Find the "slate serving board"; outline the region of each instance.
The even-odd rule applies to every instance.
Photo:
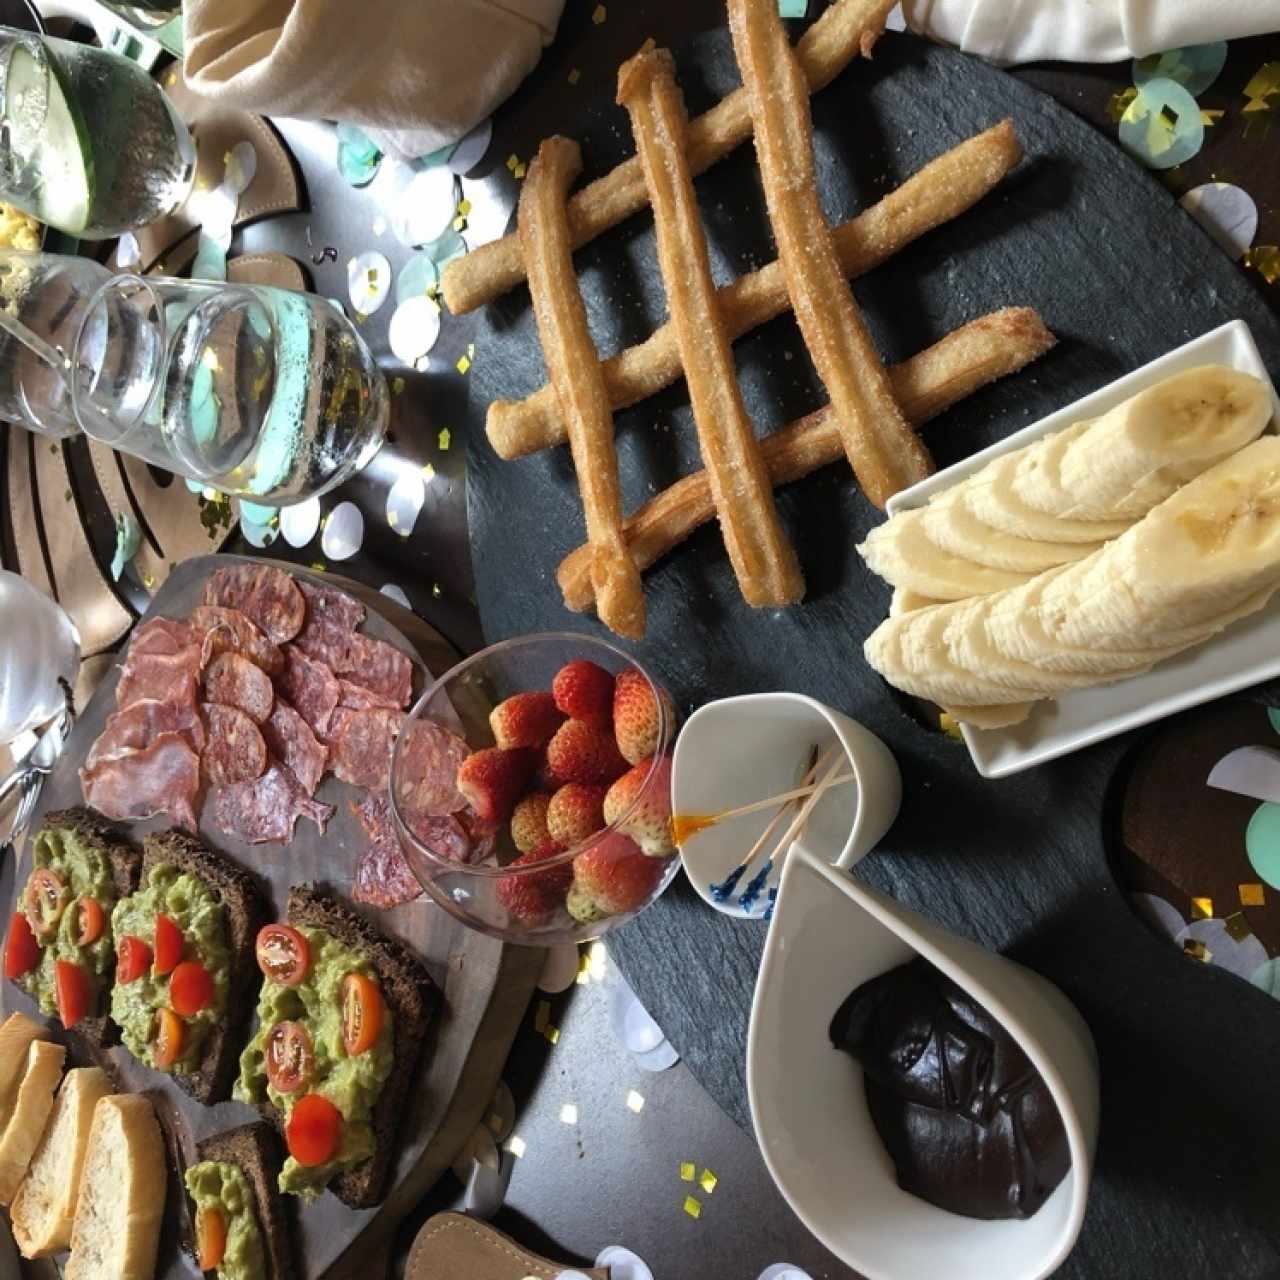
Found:
[[[387,911],[357,906],[377,927],[409,944],[423,959],[442,996],[406,1106],[400,1146],[381,1206],[354,1211],[327,1193],[308,1206],[287,1196],[300,1275],[309,1280],[376,1274],[377,1252],[403,1217],[449,1164],[487,1107],[545,957],[539,949],[506,946],[464,926],[424,897]],[[253,874],[281,914],[291,884],[312,881],[348,900],[357,858],[368,842],[351,807],[363,793],[329,775],[315,795],[335,808],[324,835],[308,820],[300,820],[291,844],[249,846],[224,836],[211,825],[209,804],[202,815],[201,836],[212,846]],[[257,1118],[253,1109],[234,1101],[205,1108],[181,1091],[167,1075],[143,1066],[120,1045],[107,1051],[107,1064],[124,1090],[146,1092],[156,1105],[171,1150],[190,1160],[195,1142]],[[436,632],[386,597],[346,580],[281,565],[297,577],[340,587],[360,597],[369,610],[362,630],[415,656],[415,693],[421,693],[424,681],[452,666],[454,654]],[[32,831],[44,813],[82,803],[77,770],[115,705],[116,662],[81,713],[67,747],[43,789]],[[183,617],[199,602],[205,581],[216,568],[245,558],[209,555],[183,562],[163,584],[146,616]],[[179,1248],[184,1198],[172,1170],[157,1280],[199,1275],[193,1259]],[[15,882],[24,883],[31,864],[25,852],[0,868],[0,901],[13,902]],[[0,983],[0,1017],[18,1008],[32,1014],[36,1005],[11,983]],[[121,825],[140,843],[142,835],[173,825],[163,818]],[[74,1057],[79,1043],[73,1032],[69,1038]]]
[[[856,875],[962,934],[1024,962],[1058,984],[1086,1016],[1102,1056],[1102,1126],[1094,1186],[1082,1238],[1060,1275],[1266,1277],[1279,1274],[1280,1010],[1271,998],[1229,975],[1188,962],[1134,919],[1106,866],[1107,791],[1136,733],[1000,783],[981,780],[962,746],[930,730],[861,660],[861,642],[887,612],[888,589],[864,569],[853,547],[879,519],[840,465],[781,490],[779,503],[809,581],[807,602],[786,612],[754,612],[741,603],[717,530],[706,527],[647,575],[648,638],[633,649],[688,706],[749,690],[789,689],[813,695],[859,718],[891,746],[904,772],[903,813],[880,849],[857,867]],[[1044,96],[980,62],[907,36],[885,36],[870,63],[859,63],[813,100],[821,194],[828,219],[846,220],[946,148],[1011,114],[1028,157],[994,195],[855,285],[883,355],[896,362],[999,305],[1035,305],[1061,341],[1044,360],[961,404],[925,430],[941,468],[1226,320],[1244,317],[1270,367],[1280,373],[1280,325],[1239,272],[1153,178],[1088,126]],[[489,398],[527,394],[545,379],[525,289],[490,306],[477,337],[468,433],[469,507],[480,606],[487,640],[547,629],[598,630],[595,618],[566,613],[553,579],[558,560],[582,539],[582,521],[567,448],[505,464],[486,445],[482,423]],[[680,879],[656,906],[608,940],[629,981],[713,1096],[746,1128],[745,1033],[765,928],[732,922],[709,911]],[[604,354],[645,337],[666,315],[649,215],[638,216],[576,255],[594,333]],[[720,282],[775,256],[749,145],[696,181]],[[628,509],[699,464],[683,385],[619,415],[619,454]],[[747,405],[760,431],[773,430],[824,400],[790,315],[740,340],[735,348]],[[728,34],[719,30],[676,53],[691,113],[739,83]],[[589,178],[633,152],[624,112],[604,102],[549,123],[582,140]]]

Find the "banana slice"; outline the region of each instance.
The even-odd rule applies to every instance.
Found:
[[[1020,464],[1019,454],[1012,454],[995,460],[975,476],[963,483],[965,501],[973,515],[989,526],[1016,537],[1045,541],[1069,543],[1098,543],[1117,537],[1131,526],[1131,520],[1070,520],[1035,510],[1020,499],[1014,489],[1014,479]]]
[[[941,602],[933,598],[924,596],[902,588],[895,588],[892,594],[889,611],[889,617],[896,617],[904,614],[933,606]]]
[[[1013,482],[1014,493],[1026,505],[1049,515],[1062,516],[1075,504],[1075,498],[1063,487],[1060,474],[1062,456],[1068,448],[1088,430],[1094,420],[1084,420],[1038,441],[1038,447],[1031,446],[1019,452]]]
[[[1005,706],[953,706],[945,709],[959,722],[978,729],[992,730],[1015,726],[1025,721],[1029,716],[1034,706],[1032,702],[1009,704]]]

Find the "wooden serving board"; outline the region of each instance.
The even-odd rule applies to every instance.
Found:
[[[405,1114],[400,1147],[384,1204],[374,1210],[351,1210],[329,1193],[306,1207],[288,1196],[300,1273],[307,1280],[377,1275],[377,1262],[399,1221],[449,1165],[492,1098],[511,1043],[540,973],[544,954],[540,949],[508,946],[465,927],[424,897],[388,911],[359,907],[380,929],[408,943],[423,959],[443,994]],[[307,820],[300,820],[292,844],[249,846],[227,838],[202,821],[203,839],[257,876],[281,914],[290,885],[310,880],[348,899],[356,861],[367,840],[351,807],[358,790],[328,776],[316,796],[336,809],[323,837]],[[188,1155],[197,1141],[257,1117],[252,1109],[235,1101],[204,1108],[179,1089],[169,1077],[139,1064],[121,1045],[106,1052],[122,1088],[152,1096],[173,1149]],[[424,680],[447,669],[456,657],[438,633],[386,597],[346,580],[283,566],[296,576],[349,590],[369,607],[363,631],[418,656],[414,692],[420,692]],[[67,748],[42,792],[38,814],[82,803],[77,770],[112,710],[120,666],[116,661],[81,714]],[[147,615],[183,617],[198,603],[205,582],[215,568],[241,558],[209,555],[180,564],[163,586]],[[185,1200],[175,1173],[171,1182],[158,1277],[167,1280],[200,1274],[179,1244]],[[0,1012],[33,1011],[33,1003],[12,984],[2,983]],[[16,867],[10,859],[0,871],[0,901],[13,901]],[[161,818],[127,825],[134,837],[172,825]],[[30,863],[24,850],[16,868],[16,884],[24,882]]]

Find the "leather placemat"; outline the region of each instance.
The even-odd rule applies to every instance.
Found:
[[[608,1280],[608,1269],[577,1268],[568,1263],[555,1262],[527,1250],[487,1223],[456,1213],[442,1213],[427,1221],[414,1241],[406,1266],[405,1280],[548,1280],[567,1269],[577,1270],[594,1280]]]

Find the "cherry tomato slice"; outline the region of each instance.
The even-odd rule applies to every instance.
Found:
[[[305,936],[291,926],[282,924],[269,924],[260,930],[256,943],[256,955],[260,969],[268,980],[287,987],[295,987],[302,982],[310,968],[310,949]]]
[[[332,1102],[321,1095],[313,1093],[304,1096],[292,1107],[286,1126],[286,1141],[289,1153],[302,1166],[313,1167],[325,1164],[332,1158],[337,1149],[342,1120],[341,1114]]]
[[[152,962],[152,950],[143,940],[135,935],[127,935],[120,940],[117,950],[117,980],[123,984],[128,984],[142,977],[150,970]]]
[[[294,1021],[281,1021],[273,1027],[267,1039],[265,1049],[265,1067],[269,1082],[276,1091],[283,1094],[294,1093],[306,1085],[314,1068],[314,1052],[310,1035],[301,1023]]]
[[[40,963],[41,949],[26,915],[20,912],[13,912],[5,945],[4,968],[5,978],[13,980],[33,971]]]
[[[196,1220],[196,1240],[198,1265],[202,1271],[212,1271],[220,1265],[226,1254],[228,1226],[225,1214],[219,1209],[212,1207],[198,1209]]]
[[[65,1027],[72,1028],[88,1011],[92,993],[88,973],[80,964],[58,959],[55,963],[55,994],[59,1017]]]
[[[170,981],[169,991],[170,1003],[174,1011],[183,1017],[194,1016],[210,1004],[214,994],[214,981],[208,970],[197,961],[187,961],[178,965],[173,971]]]
[[[152,1047],[154,1065],[158,1068],[165,1069],[173,1065],[181,1055],[185,1038],[185,1025],[177,1014],[169,1008],[162,1008],[158,1013],[157,1030]]]
[[[376,983],[361,973],[348,973],[343,980],[341,991],[342,1005],[342,1033],[344,1046],[348,1055],[353,1057],[365,1053],[376,1043],[383,1021],[384,1006],[380,991]]]
[[[162,976],[172,973],[181,960],[183,948],[183,935],[178,926],[170,917],[160,914],[155,917],[154,944],[154,972]]]
[[[89,946],[101,937],[106,927],[106,917],[102,907],[95,898],[86,896],[80,898],[77,903],[78,923],[78,931],[77,944],[82,947]]]
[[[37,937],[47,937],[55,931],[69,900],[69,889],[62,877],[56,872],[48,868],[36,868],[28,879],[24,895],[24,907],[29,922]]]

